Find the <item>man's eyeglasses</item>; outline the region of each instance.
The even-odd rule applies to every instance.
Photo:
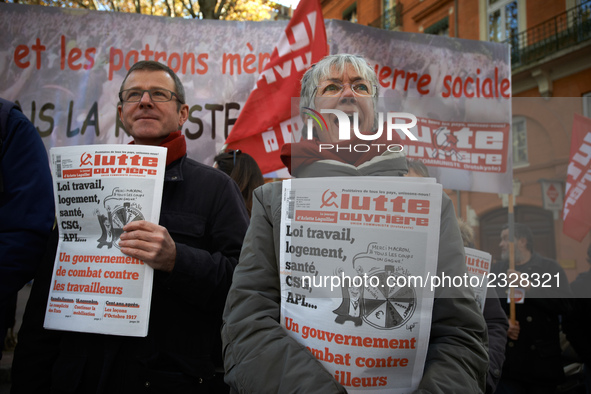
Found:
[[[175,97],[181,102],[177,94],[169,90],[160,88],[155,88],[153,89],[127,89],[119,92],[119,97],[121,102],[139,102],[143,96],[146,91],[153,102],[166,102],[171,101]]]
[[[352,83],[344,83],[336,81],[327,81],[317,86],[317,89],[319,96],[326,97],[331,97],[340,96],[347,84],[355,95],[361,97],[373,97],[375,91],[377,91],[376,87],[372,85],[367,81],[363,80],[359,80]]]

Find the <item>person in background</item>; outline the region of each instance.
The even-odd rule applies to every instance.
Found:
[[[279,321],[281,308],[280,257],[282,186],[280,182],[266,184],[255,190],[251,220],[224,312],[222,333],[226,381],[235,391],[247,393],[345,393],[345,389],[310,351],[290,337]],[[478,392],[484,391],[488,358],[486,348],[486,326],[471,289],[464,287],[449,287],[436,289],[432,313],[432,321],[424,372],[419,387],[419,392],[443,393]],[[357,112],[361,133],[372,133],[377,123],[378,82],[376,73],[362,57],[345,54],[326,56],[306,72],[302,80],[300,106],[317,109],[337,109],[347,113]],[[378,152],[376,148],[361,152],[351,150],[337,153],[318,149],[321,143],[338,144],[338,127],[329,116],[327,129],[313,130],[314,138],[299,144],[285,144],[280,156],[294,177],[380,176],[403,176],[407,171],[405,156],[399,152]],[[462,244],[452,204],[444,193],[441,209],[439,249],[437,272],[461,276],[467,272]],[[344,146],[359,141],[354,139],[341,142]],[[375,142],[387,142],[384,132],[383,139]],[[349,325],[343,324],[344,334]]]
[[[505,358],[505,348],[507,340],[507,332],[509,327],[509,323],[504,311],[496,294],[493,289],[487,289],[487,296],[484,304],[483,313],[487,326],[489,341],[488,345],[489,361],[486,386],[486,394],[493,394],[501,377],[502,368]],[[474,232],[471,226],[458,217],[458,223],[464,244],[464,247],[474,248]]]
[[[244,199],[249,216],[251,215],[252,205],[252,194],[255,189],[265,183],[261,170],[255,160],[249,155],[239,150],[232,150],[218,154],[214,159],[215,166],[231,177],[238,185]]]
[[[135,144],[161,146],[168,149],[159,224],[142,221],[133,221],[125,225],[119,243],[122,253],[141,260],[155,269],[147,337],[130,337],[62,331],[47,332],[40,327],[51,281],[52,265],[48,263],[35,300],[30,299],[24,317],[39,326],[27,330],[27,335],[19,339],[13,364],[12,387],[13,393],[167,393],[222,393],[230,391],[223,381],[220,332],[221,314],[249,221],[238,187],[225,173],[187,158],[185,138],[180,131],[188,116],[189,108],[185,101],[184,89],[178,77],[168,66],[152,61],[140,61],[130,68],[120,88],[118,110],[121,121]]]
[[[55,218],[55,213],[52,181],[47,154],[41,138],[33,124],[29,121],[16,104],[0,98],[0,317],[0,358],[2,358],[2,351],[7,331],[14,326],[14,314],[18,292],[27,282],[31,281],[44,253]]]
[[[515,323],[509,321],[508,339],[505,351],[505,360],[500,381],[496,393],[503,394],[528,393],[545,394],[555,393],[557,387],[564,379],[564,375],[559,334],[561,317],[569,312],[571,293],[565,273],[556,261],[545,258],[534,252],[533,245],[533,235],[529,226],[519,223],[514,223],[515,270],[509,270],[509,229],[506,225],[501,233],[502,260],[493,266],[493,271],[497,275],[496,290],[506,314],[510,316],[509,291],[509,283],[520,286],[516,291],[523,296],[523,302],[515,302]]]
[[[489,337],[488,348],[489,361],[486,384],[486,394],[494,394],[501,375],[502,367],[505,357],[505,347],[507,340],[507,332],[509,325],[508,320],[495,293],[491,296],[492,291],[487,293],[487,297],[484,303],[483,315],[486,322]],[[460,218],[457,218],[458,224],[464,247],[474,248],[474,232],[471,226]],[[406,159],[409,170],[407,176],[420,177],[429,177],[428,169],[422,161]]]

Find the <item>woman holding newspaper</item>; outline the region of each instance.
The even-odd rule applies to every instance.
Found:
[[[272,392],[333,393],[360,390],[366,385],[386,387],[385,380],[366,381],[344,372],[330,373],[315,355],[295,340],[281,319],[282,302],[280,276],[282,189],[281,183],[271,183],[257,189],[254,194],[251,222],[226,303],[222,332],[226,381],[238,392]],[[293,175],[299,178],[351,176],[401,176],[407,172],[405,158],[395,140],[388,141],[386,131],[377,139],[371,140],[379,122],[377,113],[378,83],[376,74],[364,59],[357,56],[341,54],[328,56],[310,68],[303,77],[300,107],[305,124],[314,128],[308,139],[306,131],[299,144],[286,144],[282,151],[282,159]],[[470,288],[450,286],[435,289],[432,310],[430,332],[423,372],[416,392],[429,393],[484,392],[487,365],[486,326]],[[436,273],[461,277],[466,272],[462,241],[451,201],[443,194]],[[346,302],[348,314],[356,318],[336,320],[334,342],[345,339],[361,324],[369,324],[362,312],[349,312],[358,306],[352,302]],[[348,354],[340,360],[343,370],[352,363],[372,368],[374,360],[349,358]],[[391,350],[386,367],[400,367],[399,350]],[[323,360],[339,364],[338,355],[331,355],[327,346]],[[334,323],[335,314],[325,318]],[[403,392],[405,388],[397,387],[393,392]],[[354,126],[342,127],[348,121]],[[341,138],[350,133],[348,140]],[[413,330],[411,326],[400,329]]]

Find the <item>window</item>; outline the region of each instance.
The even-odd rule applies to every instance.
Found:
[[[357,6],[354,2],[351,6],[346,9],[343,13],[343,20],[345,20],[353,23],[357,23]]]
[[[395,0],[383,0],[382,5],[383,3],[383,8],[384,12],[391,9],[395,4]]]
[[[449,37],[449,17],[445,17],[445,18],[439,21],[428,27],[424,30],[424,33],[437,35]]]
[[[502,42],[511,37],[517,40],[517,35],[519,31],[518,24],[518,5],[517,0],[488,0],[488,37],[489,41],[498,42]]]
[[[395,10],[396,0],[383,0],[382,7],[383,5],[383,12],[382,16],[383,20],[383,29],[388,30],[392,30],[396,27],[397,17]]]
[[[579,42],[583,41],[587,39],[591,38],[591,0],[577,0],[577,6],[580,7],[578,12],[576,14],[576,23],[578,31],[577,32]]]
[[[513,167],[520,167],[528,165],[527,136],[526,123],[526,119],[523,117],[513,117],[512,123],[513,145]]]

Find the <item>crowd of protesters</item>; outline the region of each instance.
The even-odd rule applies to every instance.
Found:
[[[36,130],[11,102],[0,100],[0,176],[0,258],[0,335],[8,325],[2,321],[21,286],[35,279],[15,351],[12,372],[12,393],[132,393],[148,391],[167,393],[288,393],[339,393],[348,390],[305,348],[291,338],[281,324],[280,248],[281,184],[276,182],[266,184],[254,159],[240,150],[221,152],[215,159],[217,169],[187,158],[185,138],[180,130],[190,114],[182,83],[169,67],[153,61],[140,61],[131,67],[121,85],[118,106],[119,118],[135,144],[167,147],[168,151],[159,224],[141,220],[127,223],[119,242],[122,254],[140,259],[155,270],[147,337],[130,337],[43,329],[43,323],[59,237],[53,228],[55,209],[46,152]],[[590,391],[591,341],[589,331],[591,273],[581,274],[570,286],[559,264],[534,252],[532,229],[518,222],[514,225],[515,267],[509,267],[509,227],[500,233],[501,261],[493,265],[493,273],[550,274],[558,278],[556,286],[544,289],[529,285],[523,288],[525,302],[516,304],[513,314],[507,286],[491,290],[482,312],[470,287],[437,288],[434,296],[426,360],[417,393],[556,393],[565,379],[560,332],[564,332],[581,361]],[[301,91],[302,107],[358,112],[361,133],[372,133],[376,128],[377,74],[362,57],[344,54],[327,56],[304,74]],[[407,161],[402,152],[320,152],[317,148],[320,143],[339,144],[337,123],[328,121],[327,129],[313,129],[314,139],[282,146],[281,160],[296,178],[356,176],[428,176],[428,169],[421,163]],[[460,276],[465,273],[464,246],[474,247],[472,230],[457,221],[452,202],[444,192],[440,220],[437,272]]]

